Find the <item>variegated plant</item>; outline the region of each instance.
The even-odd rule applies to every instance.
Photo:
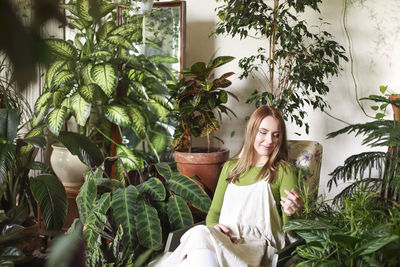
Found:
[[[228,94],[238,100],[234,94],[225,89],[231,85],[231,81],[227,79],[235,73],[231,72],[226,73],[213,80],[213,74],[215,69],[233,60],[235,57],[227,56],[222,56],[215,58],[211,58],[208,64],[201,62],[194,63],[190,68],[183,69],[181,72],[182,77],[178,83],[169,86],[171,94],[170,102],[174,105],[172,116],[178,123],[174,135],[173,147],[180,149],[186,149],[191,153],[192,137],[207,137],[208,145],[208,152],[210,152],[210,134],[220,128],[219,118],[221,118],[221,113],[236,115],[225,105],[228,100]],[[219,117],[214,113],[218,112]]]
[[[57,136],[68,119],[74,117],[81,134],[92,137],[100,132],[109,136],[111,122],[121,128],[130,129],[138,140],[143,140],[155,142],[150,145],[150,152],[155,156],[166,147],[168,141],[167,130],[156,131],[167,121],[166,114],[170,107],[166,100],[168,92],[165,84],[169,80],[175,80],[174,76],[164,67],[163,62],[171,62],[172,58],[160,56],[148,57],[137,53],[135,41],[141,33],[141,26],[128,23],[116,25],[116,4],[102,0],[91,1],[83,0],[71,0],[61,6],[67,11],[68,25],[75,34],[74,40],[67,40],[52,38],[45,40],[51,52],[52,62],[47,68],[44,78],[43,91],[35,105],[33,124],[41,129],[46,126],[50,132]]]
[[[187,203],[204,212],[208,211],[211,202],[209,197],[201,187],[190,178],[182,175],[166,163],[158,163],[146,173],[127,173],[124,183],[114,179],[104,178],[106,172],[99,170],[89,175],[77,198],[77,202],[81,221],[84,225],[84,238],[87,245],[86,256],[87,266],[129,266],[142,253],[148,249],[160,250],[168,232],[183,227],[193,224],[193,218]],[[130,182],[132,174],[138,174],[142,177],[139,183]]]

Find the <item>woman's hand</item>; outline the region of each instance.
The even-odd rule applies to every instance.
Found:
[[[233,243],[237,241],[239,239],[237,238],[238,237],[232,236],[231,230],[226,226],[222,224],[217,224],[213,226],[215,229],[227,235]]]
[[[282,206],[285,213],[291,215],[295,213],[301,208],[303,207],[303,202],[299,195],[299,193],[294,189],[290,190],[292,191],[284,190],[284,191],[287,195],[287,197],[285,197],[281,196],[281,200],[280,202]]]

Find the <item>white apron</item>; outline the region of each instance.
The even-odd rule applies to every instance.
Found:
[[[285,246],[285,236],[282,229],[281,217],[277,210],[275,200],[269,183],[265,180],[258,181],[260,182],[245,186],[240,186],[230,183],[227,188],[224,197],[223,205],[221,209],[219,223],[223,224],[230,228],[233,236],[239,239],[234,243],[230,240],[228,236],[211,227],[200,225],[192,228],[185,233],[181,238],[181,245],[171,254],[167,258],[163,258],[156,266],[173,266],[180,263],[187,253],[196,249],[208,249],[216,253],[220,267],[231,267],[274,266],[277,262],[273,262],[274,254]]]

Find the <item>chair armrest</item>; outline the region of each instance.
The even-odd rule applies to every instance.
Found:
[[[200,221],[202,222],[199,222],[190,226],[186,227],[170,232],[167,239],[165,246],[164,253],[168,252],[172,252],[178,247],[180,243],[180,239],[185,232],[191,228],[198,225],[205,225],[205,221]]]

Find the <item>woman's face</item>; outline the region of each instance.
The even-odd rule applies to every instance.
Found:
[[[253,160],[253,166],[263,166],[268,160],[270,155],[274,150],[279,143],[280,137],[281,131],[280,133],[280,128],[279,121],[271,116],[266,116],[261,122],[257,133],[254,141],[255,157]]]

